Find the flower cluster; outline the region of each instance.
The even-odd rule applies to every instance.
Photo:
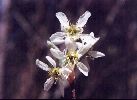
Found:
[[[89,71],[85,64],[81,62],[81,59],[84,59],[85,55],[87,55],[87,54],[94,58],[96,58],[106,56],[102,53],[97,51],[93,51],[92,49],[93,45],[100,39],[94,37],[94,33],[92,32],[89,34],[84,34],[83,32],[83,28],[87,22],[88,19],[91,15],[92,14],[88,11],[86,11],[78,20],[75,24],[70,23],[68,19],[64,13],[60,12],[56,13],[56,17],[57,17],[61,25],[61,31],[59,32],[57,32],[51,35],[50,40],[51,41],[47,41],[48,46],[50,47],[50,51],[53,57],[57,59],[58,61],[58,65],[50,56],[46,56],[46,59],[51,63],[51,67],[48,66],[48,65],[37,59],[36,61],[36,65],[42,69],[46,71],[48,71],[50,78],[48,78],[44,85],[44,89],[48,91],[55,82],[55,85],[58,81],[60,85],[65,87],[68,82],[67,81],[68,78],[71,73],[74,72],[75,67],[79,69],[80,72],[87,76]],[[61,44],[65,44],[65,47],[63,51],[57,46]]]

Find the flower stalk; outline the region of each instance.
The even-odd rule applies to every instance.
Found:
[[[74,88],[72,90],[72,99],[76,99],[76,94],[75,83],[75,79],[74,81]]]

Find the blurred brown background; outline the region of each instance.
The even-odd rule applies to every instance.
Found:
[[[35,65],[35,61],[37,58],[41,60],[46,63],[45,57],[49,52],[46,42],[53,33],[60,30],[60,24],[58,20],[55,16],[55,13],[60,11],[65,13],[72,22],[76,22],[80,15],[82,15],[88,9],[92,14],[87,23],[85,28],[85,33],[95,32],[95,37],[102,37],[95,46],[93,50],[101,51],[107,55],[104,57],[93,60],[89,59],[90,70],[88,78],[82,74],[77,78],[76,83],[77,98],[94,99],[113,99],[128,98],[133,99],[137,98],[137,0],[0,0],[0,98],[9,99],[13,98],[20,99],[34,99],[61,98],[58,90],[53,87],[49,92],[43,91],[43,85],[48,77],[46,72],[42,70]],[[65,94],[65,98],[70,98],[69,94]],[[67,88],[65,91],[67,92]]]

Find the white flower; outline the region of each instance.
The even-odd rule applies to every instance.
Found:
[[[88,11],[86,11],[78,20],[75,25],[71,24],[68,20],[65,14],[61,12],[56,13],[56,16],[60,22],[61,26],[61,32],[56,32],[55,34],[51,35],[50,39],[53,43],[57,45],[63,43],[64,43],[65,38],[68,37],[74,40],[74,41],[79,38],[82,34],[81,33],[83,32],[83,28],[87,22],[88,19],[91,15],[92,14]]]
[[[66,38],[65,41],[65,45],[66,47],[65,52],[61,52],[60,50],[56,48],[56,49],[51,48],[50,50],[52,55],[57,58],[60,59],[60,66],[64,66],[70,68],[72,71],[74,68],[76,64],[77,67],[80,71],[81,72],[86,76],[88,76],[88,72],[89,72],[88,68],[81,62],[79,61],[81,57],[87,53],[88,52],[90,56],[93,56],[91,57],[96,58],[106,56],[102,53],[97,51],[93,51],[91,50],[90,52],[90,50],[93,46],[99,39],[100,38],[96,38],[95,39],[94,34],[92,31],[90,34],[86,34],[82,37],[80,37],[80,38],[82,42],[75,42],[70,39],[72,38]]]
[[[56,67],[56,63],[50,56],[46,56],[46,58],[50,63],[53,67],[51,68],[46,64],[41,61],[37,59],[36,61],[36,65],[42,69],[46,71],[48,71],[50,78],[48,78],[44,85],[44,90],[47,90],[48,91],[51,87],[53,84],[53,83],[57,83],[55,82],[59,81],[59,83],[63,83],[66,82],[67,84],[66,80],[67,82],[66,78],[67,79],[69,75],[70,72],[71,74],[71,70],[67,69],[69,68],[66,68],[62,67],[64,68]],[[61,85],[65,87],[65,84],[63,84]],[[64,82],[61,82],[62,81]]]
[[[70,38],[66,38],[65,42],[66,48],[65,52],[61,52],[60,50],[51,48],[50,51],[53,56],[60,60],[60,66],[71,69],[72,71],[76,65],[77,67],[80,71],[81,72],[86,76],[88,76],[88,72],[89,72],[87,67],[81,62],[79,62],[80,57],[83,56],[79,53],[79,49],[78,51],[77,48],[76,42],[71,41]]]

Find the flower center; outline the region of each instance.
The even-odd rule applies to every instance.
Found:
[[[49,70],[49,75],[55,78],[56,81],[59,77],[60,73],[59,69],[61,68],[57,67],[53,67],[55,68],[51,68],[50,72]]]
[[[80,29],[76,27],[77,26],[72,24],[68,27],[70,28],[66,28],[66,31],[70,37],[75,37],[77,34],[78,33],[80,32]]]
[[[71,52],[67,52],[66,56],[66,60],[68,64],[75,65],[78,60],[78,55],[77,51],[69,51]]]

